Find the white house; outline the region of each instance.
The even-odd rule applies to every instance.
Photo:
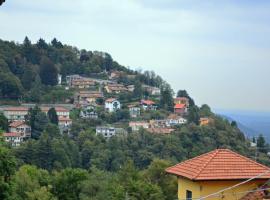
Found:
[[[10,124],[9,125],[9,132],[12,133],[19,133],[22,137],[26,138],[30,138],[31,136],[31,127],[28,125],[23,121],[15,121]]]
[[[106,138],[110,138],[116,135],[116,129],[113,127],[96,127],[96,135],[101,135]]]
[[[173,126],[185,124],[187,123],[187,120],[184,118],[175,114],[171,114],[166,120],[166,124],[168,127]]]
[[[113,98],[109,98],[111,99],[107,99],[105,102],[105,109],[109,112],[114,112],[120,109],[121,108],[121,104],[120,103],[117,99]]]
[[[66,132],[68,133],[70,129],[72,124],[72,120],[69,118],[64,117],[62,116],[58,116],[58,126],[61,133]]]
[[[83,105],[81,108],[80,114],[80,118],[85,119],[97,119],[98,117],[95,106],[93,105]]]
[[[3,108],[3,112],[4,116],[9,120],[7,121],[24,121],[25,119],[25,117],[28,113],[29,108],[27,107],[17,106],[19,107],[7,107]]]
[[[138,118],[136,117],[140,116],[140,111],[141,111],[140,107],[139,107],[135,105],[130,105],[128,106],[130,115],[132,118]]]
[[[3,133],[4,140],[9,143],[12,143],[10,144],[14,147],[21,146],[19,145],[23,142],[24,138],[20,133],[14,133],[10,132],[12,133]]]
[[[129,122],[129,127],[131,127],[133,133],[134,132],[139,131],[141,128],[146,129],[147,129],[151,126],[150,125],[148,122],[142,121],[139,121],[135,122]]]

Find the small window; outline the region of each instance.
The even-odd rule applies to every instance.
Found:
[[[186,200],[192,200],[192,191],[186,190]]]

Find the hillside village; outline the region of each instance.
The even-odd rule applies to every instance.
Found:
[[[207,104],[199,106],[179,84],[179,90],[175,93],[167,82],[152,71],[132,70],[119,64],[107,53],[95,51],[89,51],[66,45],[55,39],[48,43],[42,39],[33,44],[27,37],[22,44],[0,40],[0,165],[5,167],[0,173],[0,199],[58,200],[87,200],[91,199],[102,200],[106,199],[165,200],[180,199],[197,199],[210,194],[214,191],[240,183],[242,179],[248,179],[270,168],[269,153],[270,147],[261,135],[251,140],[242,133],[235,121],[231,122],[213,113]],[[233,199],[249,200],[266,198],[265,181],[269,179],[268,175],[256,179],[228,194],[220,193],[212,199]]]
[[[109,138],[118,134],[126,134],[140,131],[140,129],[144,129],[150,133],[157,134],[171,134],[175,129],[175,127],[188,123],[187,117],[189,112],[189,98],[185,96],[179,96],[174,99],[174,106],[172,111],[161,109],[159,104],[161,96],[161,89],[148,85],[142,85],[143,93],[148,94],[144,98],[127,101],[126,99],[120,100],[120,95],[132,95],[136,89],[134,85],[125,85],[119,81],[120,76],[127,78],[134,78],[120,71],[111,71],[109,74],[109,79],[96,79],[75,74],[66,76],[64,80],[58,73],[58,87],[73,91],[73,97],[69,99],[65,99],[61,104],[43,104],[39,105],[27,103],[23,103],[19,106],[13,106],[9,105],[1,106],[0,109],[9,122],[9,131],[3,134],[5,141],[9,142],[14,146],[18,146],[24,141],[31,138],[31,127],[27,121],[29,110],[37,106],[47,115],[50,109],[54,109],[58,118],[58,126],[61,133],[69,133],[73,120],[78,121],[82,120],[85,121],[90,120],[95,121],[102,119],[102,115],[120,113],[124,117],[110,124],[105,121],[95,127],[96,134],[104,137]],[[201,117],[200,121],[200,125],[208,125],[212,119],[205,117]],[[164,111],[165,115],[159,116],[154,114],[160,111]],[[71,119],[70,112],[79,113]]]

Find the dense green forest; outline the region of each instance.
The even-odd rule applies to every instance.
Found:
[[[180,90],[176,96],[187,96],[190,100],[190,109],[187,117],[188,123],[177,127],[173,134],[166,135],[149,133],[142,129],[137,133],[123,134],[107,139],[95,134],[95,126],[105,122],[126,124],[129,119],[125,110],[112,114],[100,113],[101,119],[84,120],[79,118],[77,110],[73,110],[71,114],[73,124],[69,134],[60,134],[53,114],[47,116],[36,107],[29,113],[29,122],[32,128],[32,137],[19,147],[13,148],[1,139],[0,144],[0,199],[9,200],[102,200],[106,199],[153,200],[169,200],[176,199],[177,189],[177,179],[165,173],[164,169],[169,166],[217,148],[229,148],[242,154],[253,158],[256,152],[250,147],[250,142],[238,128],[237,123],[228,121],[219,116],[215,115],[208,105],[196,106],[194,101],[184,90]],[[132,100],[145,95],[141,88],[142,83],[161,88],[161,95],[159,99],[160,110],[147,113],[146,118],[161,118],[172,109],[174,92],[164,80],[153,72],[137,72],[120,65],[107,53],[82,50],[66,45],[55,39],[48,43],[41,39],[33,45],[27,36],[22,44],[0,40],[0,94],[2,104],[7,103],[17,104],[21,101],[37,103],[46,102],[60,102],[73,95],[72,91],[67,91],[57,85],[57,74],[67,75],[74,74],[97,77],[106,79],[108,71],[114,70],[123,71],[130,75],[134,75],[133,80],[122,76],[118,81],[122,83],[134,84],[136,88],[131,96],[125,95],[118,97],[124,101],[128,99]],[[270,164],[267,154],[269,147],[262,136],[257,141],[258,146],[257,159],[264,164]],[[199,126],[199,117],[210,117],[214,119],[214,123],[208,126]],[[8,123],[6,118],[0,113],[0,133],[7,131]]]

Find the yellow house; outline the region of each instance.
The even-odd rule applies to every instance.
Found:
[[[252,160],[227,149],[218,149],[178,164],[166,169],[166,172],[178,176],[178,199],[181,200],[225,200],[263,200],[266,195],[266,190],[262,189],[258,190],[260,188],[270,179],[270,168],[260,164]],[[254,178],[253,180],[247,181],[252,178]],[[246,180],[246,183],[242,183]],[[219,192],[223,190],[226,191]]]

